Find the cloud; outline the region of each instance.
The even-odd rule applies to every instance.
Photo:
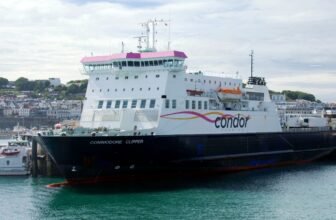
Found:
[[[223,1],[215,0],[205,1],[197,0],[177,1],[149,0],[137,1],[129,0],[125,1],[117,0],[98,1],[78,0],[65,1],[61,0],[22,0],[0,1],[0,76],[5,76],[12,80],[22,76],[32,79],[54,77],[61,77],[62,81],[83,78],[79,70],[81,66],[78,60],[92,52],[96,55],[120,52],[121,42],[125,42],[127,51],[136,51],[136,41],[133,37],[141,34],[140,23],[151,18],[170,19],[172,24],[171,29],[172,49],[186,51],[189,57],[188,65],[191,69],[232,74],[239,72],[243,78],[249,77],[249,53],[252,48],[255,52],[255,73],[266,77],[270,88],[279,90],[290,89],[312,91],[316,96],[325,101],[335,101],[335,89],[333,85],[336,81],[335,77],[336,35],[336,5],[331,1],[306,0],[304,4],[298,0],[273,1],[261,0],[231,0]],[[167,49],[168,29],[163,26],[158,26],[158,48],[162,50]],[[323,81],[328,76],[328,83]]]

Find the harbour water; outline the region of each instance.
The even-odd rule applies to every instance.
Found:
[[[200,178],[196,179],[163,181],[135,183],[131,185],[75,188],[71,187],[47,188],[47,184],[64,181],[60,178],[0,177],[0,193],[1,203],[0,207],[1,219],[336,219],[336,162],[316,162],[305,165],[259,170],[230,174],[204,179]]]

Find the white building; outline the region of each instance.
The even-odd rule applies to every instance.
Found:
[[[61,85],[61,81],[60,78],[50,78],[48,79],[50,83],[50,86],[52,86],[56,87]]]

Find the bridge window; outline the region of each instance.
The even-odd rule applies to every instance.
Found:
[[[132,100],[131,107],[132,108],[136,108],[137,102],[137,100]]]
[[[154,64],[152,60],[150,62],[149,60],[149,65],[152,66],[154,65],[152,64]]]
[[[126,67],[127,65],[126,61],[122,61],[121,63],[123,67]]]
[[[155,99],[151,99],[150,102],[150,106],[148,107],[153,108],[155,107]]]
[[[103,101],[99,101],[98,104],[98,109],[102,109],[104,101],[103,103]]]
[[[139,67],[140,66],[140,62],[138,61],[134,61],[134,65],[135,67]]]
[[[154,60],[154,66],[157,66],[158,65],[158,61],[156,60]]]
[[[123,100],[122,108],[127,108],[128,104],[128,100]]]
[[[140,108],[145,108],[146,106],[146,101],[144,98],[142,101],[141,99]]]
[[[149,66],[149,61],[145,61],[145,66]]]
[[[120,100],[116,100],[115,107],[117,109],[121,108],[120,107],[121,100],[120,102]]]
[[[264,99],[264,93],[252,92],[247,92],[248,99],[250,100],[263,101]]]
[[[186,100],[185,103],[185,108],[188,109],[189,109],[189,100]]]
[[[176,100],[174,100],[176,99],[172,100],[172,108],[175,109],[176,109]]]
[[[134,65],[133,61],[128,61],[128,65],[129,67],[133,67],[133,63]]]
[[[159,60],[158,63],[158,65],[162,65],[163,64],[163,60]]]
[[[110,109],[112,104],[112,101],[110,100],[108,100],[106,106],[107,109]]]

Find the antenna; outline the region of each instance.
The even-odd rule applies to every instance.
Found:
[[[253,69],[254,59],[253,61],[254,57],[253,58],[254,54],[254,50],[251,50],[251,54],[249,55],[251,58],[251,77],[253,77]]]
[[[121,46],[122,44],[122,48],[121,53],[124,53],[124,42],[122,40]]]
[[[156,31],[156,27],[158,24],[159,23],[164,23],[168,22],[162,19],[159,20],[155,19],[153,20],[151,19],[146,22],[142,23],[141,22],[142,27],[145,27],[146,33],[146,35],[144,36],[146,44],[146,49],[143,51],[148,51],[148,52],[152,51],[156,51],[156,36],[157,32]],[[152,31],[152,48],[150,48],[150,31]]]
[[[142,48],[142,43],[143,41],[142,40],[143,38],[146,43],[146,36],[144,35],[140,35],[142,36],[137,36],[133,38],[139,39],[138,40],[138,46],[137,47],[139,52],[141,52]]]

